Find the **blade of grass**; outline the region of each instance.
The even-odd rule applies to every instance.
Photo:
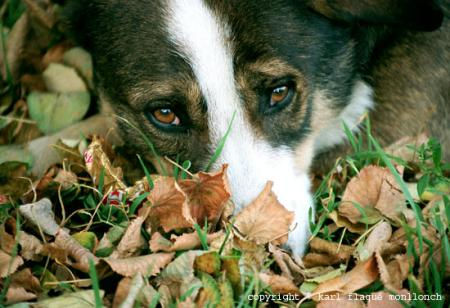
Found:
[[[161,169],[164,176],[165,176],[169,175],[160,157],[157,153],[155,148],[153,144],[147,136],[137,127],[128,120],[120,116],[115,115],[117,116],[116,117],[137,131],[141,136],[146,144],[150,149],[152,153],[155,157]]]
[[[152,300],[149,305],[149,308],[156,308],[158,303],[159,303],[159,301],[161,297],[160,293],[158,292],[157,291],[155,295],[152,299]]]
[[[129,214],[130,215],[134,215],[135,212],[137,207],[141,204],[141,202],[147,198],[150,193],[148,192],[146,192],[136,198],[132,203],[130,207]]]
[[[220,155],[223,150],[224,147],[227,139],[231,131],[232,125],[234,121],[236,115],[236,111],[235,111],[230,122],[226,132],[219,142],[217,147],[206,168],[206,172],[208,172],[212,166],[216,161]]]
[[[423,236],[421,230],[421,224],[424,220],[424,219],[419,206],[414,202],[413,198],[410,193],[408,188],[403,180],[395,168],[378,143],[373,137],[374,136],[369,135],[369,138],[373,144],[376,150],[380,155],[381,158],[393,175],[400,187],[408,202],[412,208],[418,221],[416,225],[416,230],[418,238],[419,244],[419,254],[422,254],[423,250]]]
[[[191,161],[187,160],[183,162],[182,166],[181,175],[181,179],[187,179],[188,174],[187,170],[189,170],[189,168],[190,168],[192,164]]]
[[[345,122],[342,122],[343,128],[346,135],[352,147],[354,152],[359,152],[358,149],[357,143],[354,135]]]
[[[194,223],[194,227],[199,237],[203,250],[208,250],[209,248],[207,240],[207,236],[205,231],[196,223],[195,225]],[[206,229],[207,228],[207,224],[205,224]]]
[[[154,188],[154,183],[151,177],[149,172],[144,163],[139,154],[137,154],[137,157],[140,163],[142,168],[144,171],[147,181],[151,190],[152,189]]]
[[[93,261],[91,257],[88,261],[89,263],[89,273],[91,280],[92,284],[92,288],[94,292],[95,302],[95,308],[99,308],[103,307],[102,299],[101,299],[99,283],[97,274],[94,262]]]

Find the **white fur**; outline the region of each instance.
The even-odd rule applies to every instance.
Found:
[[[235,117],[230,134],[227,139],[225,146],[217,162],[217,166],[224,163],[229,163],[228,171],[234,200],[239,210],[253,200],[262,190],[266,182],[270,180],[274,182],[273,189],[281,203],[288,209],[295,212],[294,230],[289,236],[288,244],[297,255],[303,254],[309,234],[308,229],[308,211],[312,204],[310,193],[310,183],[305,170],[298,172],[295,167],[295,154],[286,147],[274,148],[262,139],[256,137],[247,121],[235,83],[233,65],[233,51],[228,27],[206,6],[202,0],[169,0],[166,17],[168,28],[171,38],[178,46],[180,54],[186,58],[191,65],[206,101],[208,109],[208,122],[212,149],[214,149],[226,132],[234,113]]]
[[[363,81],[358,81],[354,87],[350,102],[335,119],[331,121],[327,126],[320,130],[315,140],[315,149],[317,153],[327,148],[341,143],[346,137],[342,124],[344,121],[351,130],[357,130],[360,118],[367,111],[372,108],[374,104],[372,94],[372,88]]]

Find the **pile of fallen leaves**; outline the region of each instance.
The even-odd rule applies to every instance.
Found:
[[[427,294],[425,279],[430,279],[430,270],[436,270],[447,284],[450,271],[448,256],[448,235],[448,199],[435,191],[428,189],[413,197],[416,202],[422,202],[425,207],[419,208],[422,220],[419,225],[414,211],[408,207],[405,195],[389,168],[368,165],[347,183],[342,182],[348,167],[333,172],[326,182],[329,191],[338,185],[346,185],[341,200],[337,205],[329,198],[320,201],[325,210],[321,212],[315,229],[320,231],[310,241],[310,251],[301,259],[294,258],[280,246],[286,242],[293,215],[280,204],[272,191],[270,181],[256,199],[234,216],[225,165],[218,172],[193,174],[174,163],[172,176],[149,174],[129,187],[124,181],[121,168],[114,165],[103,149],[107,145],[95,136],[89,146],[81,151],[75,146],[63,165],[53,166],[42,179],[35,181],[19,200],[30,200],[27,204],[11,202],[12,214],[3,221],[0,230],[0,273],[6,303],[38,300],[38,307],[57,306],[86,302],[95,303],[95,281],[100,281],[99,297],[104,305],[132,307],[136,302],[146,306],[159,303],[165,308],[173,304],[203,307],[207,304],[231,307],[240,302],[250,304],[254,298],[291,305],[302,303],[320,302],[320,307],[334,304],[336,300],[345,301],[346,307],[379,307],[396,302],[388,297],[394,294],[403,295],[405,303],[414,300],[413,292]],[[0,198],[4,207],[13,198],[4,191]],[[408,282],[418,288],[408,290],[404,285]],[[443,296],[446,285],[441,283],[444,289],[434,291]],[[336,240],[332,240],[334,234],[341,234]],[[399,167],[399,175],[405,170]]]
[[[227,165],[212,173],[190,173],[189,166],[161,158],[156,163],[163,165],[167,174],[152,174],[143,161],[132,164],[121,156],[120,149],[99,137],[82,136],[71,139],[56,139],[43,164],[37,168],[42,161],[34,161],[26,146],[28,142],[53,135],[93,113],[92,60],[87,52],[71,44],[58,30],[57,14],[59,7],[46,0],[9,0],[0,7],[1,30],[0,135],[0,306],[14,304],[23,307],[99,306],[130,307],[144,305],[150,307],[196,306],[245,307],[278,304],[287,306],[324,307],[335,305],[346,307],[400,307],[407,305],[418,307],[443,307],[449,305],[450,265],[449,222],[450,218],[450,166],[441,162],[439,145],[423,136],[399,141],[384,152],[355,147],[355,153],[338,161],[329,174],[315,176],[316,217],[309,222],[312,235],[308,252],[302,259],[294,256],[284,249],[293,215],[278,202],[269,182],[259,196],[239,213],[235,213],[227,176]],[[51,162],[50,168],[41,168]]]

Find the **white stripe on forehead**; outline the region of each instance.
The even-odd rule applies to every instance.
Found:
[[[214,123],[211,139],[220,138],[224,133],[233,113],[239,107],[239,97],[235,86],[233,66],[233,56],[231,48],[229,33],[226,24],[220,21],[202,0],[168,0],[168,28],[171,38],[181,51],[181,55],[185,57],[190,64],[203,94],[208,108],[210,117],[209,121]],[[218,123],[222,123],[221,127],[217,127]]]

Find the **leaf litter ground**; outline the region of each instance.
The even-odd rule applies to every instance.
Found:
[[[48,2],[6,1],[2,10],[2,89],[0,111],[0,305],[47,307],[75,306],[154,307],[206,307],[246,307],[278,305],[293,307],[386,307],[447,307],[449,303],[450,250],[449,237],[450,204],[449,165],[441,162],[439,144],[423,135],[401,140],[383,151],[371,137],[367,146],[349,132],[348,137],[355,152],[339,160],[328,174],[314,174],[316,210],[314,219],[310,219],[311,238],[307,254],[301,260],[284,249],[293,215],[278,202],[269,182],[259,196],[239,213],[235,214],[225,166],[213,172],[189,173],[189,161],[180,164],[160,157],[162,175],[149,172],[144,162],[132,164],[120,154],[120,148],[98,136],[56,140],[57,160],[38,177],[31,177],[30,171],[36,163],[22,145],[39,137],[57,132],[89,115],[92,85],[92,64],[89,54],[67,41],[58,31],[57,15],[58,7]],[[25,55],[16,51],[26,50]]]

